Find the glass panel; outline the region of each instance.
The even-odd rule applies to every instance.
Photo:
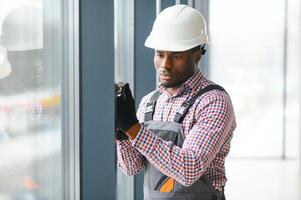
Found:
[[[58,27],[60,27],[59,12],[60,5],[57,0],[50,4],[41,0],[0,0],[0,33],[1,37],[0,46],[0,72],[1,76],[0,87],[0,199],[6,200],[20,199],[25,200],[60,200],[62,191],[61,147],[60,74],[61,46],[59,45],[60,35]]]
[[[232,142],[231,155],[235,157],[282,157],[283,143],[283,76],[284,34],[285,11],[284,0],[250,0],[246,1],[234,0],[222,1],[212,0],[210,3],[210,24],[209,28],[210,36],[210,73],[211,79],[225,87],[231,95],[236,113],[237,121],[238,125]]]
[[[129,83],[131,88],[132,92],[134,92],[133,88],[134,84],[134,31],[134,1],[132,0],[125,1],[121,0],[114,0],[114,15],[115,49],[115,82],[120,82]],[[130,177],[123,174],[117,166],[117,200],[130,200],[134,199],[134,177]]]

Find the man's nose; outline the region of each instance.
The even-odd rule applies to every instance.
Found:
[[[170,69],[172,66],[172,60],[169,56],[165,56],[167,57],[164,57],[161,63],[161,67],[160,65],[161,68]]]

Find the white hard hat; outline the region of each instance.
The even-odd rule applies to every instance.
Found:
[[[3,21],[2,28],[1,38],[0,43],[9,51],[22,51],[39,49],[43,49],[43,18],[42,9],[38,7],[30,6],[22,6],[11,11],[7,15]]]
[[[11,73],[12,69],[10,63],[9,63],[7,58],[7,54],[6,50],[2,47],[0,45],[0,79],[2,79],[6,77]]]
[[[151,48],[160,50],[173,51],[185,51],[194,47],[208,43],[208,39],[206,25],[204,18],[201,13],[197,10],[186,5],[179,4],[167,8],[162,11],[157,17],[153,25],[152,31],[145,41],[145,46]]]

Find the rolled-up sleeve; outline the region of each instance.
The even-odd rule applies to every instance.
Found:
[[[117,150],[117,154],[118,166],[120,167],[121,171],[128,175],[135,175],[140,172],[144,168],[145,162],[145,158],[140,152],[133,148],[130,141],[117,141],[116,144]]]
[[[128,175],[135,175],[144,169],[145,163],[146,163],[145,158],[142,154],[133,147],[131,142],[128,140],[126,141],[116,141],[117,161],[118,165],[122,172],[123,172]],[[141,102],[137,111],[137,117],[140,123],[142,123],[144,115],[143,114],[143,108],[145,105],[145,98],[143,98]]]

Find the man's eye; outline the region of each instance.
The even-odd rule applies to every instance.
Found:
[[[174,55],[174,58],[178,60],[183,58],[182,57],[181,55],[180,55]]]
[[[157,57],[162,58],[164,57],[164,55],[159,53],[155,55],[157,55]]]

